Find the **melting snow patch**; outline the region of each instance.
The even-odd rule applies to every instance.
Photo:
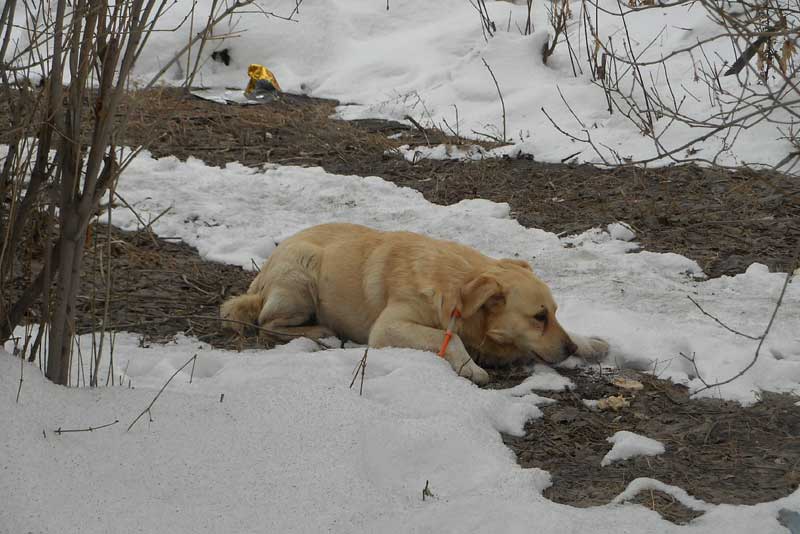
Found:
[[[713,508],[713,506],[701,500],[691,496],[684,489],[650,478],[643,477],[632,480],[628,485],[625,490],[612,500],[611,504],[619,504],[632,499],[638,494],[643,491],[660,491],[669,495],[688,508],[698,511],[704,512]]]
[[[608,225],[607,230],[610,235],[613,239],[624,241],[629,241],[633,240],[636,236],[632,229],[627,223],[621,222],[616,222]]]
[[[665,452],[665,448],[662,443],[647,437],[628,431],[619,431],[606,440],[614,445],[611,450],[605,455],[601,462],[601,466],[609,466],[613,461],[623,460],[638,456],[656,456]]]
[[[415,163],[424,159],[435,160],[479,160],[488,156],[487,151],[478,145],[469,145],[463,146],[448,144],[440,144],[431,146],[418,146],[402,145],[395,150],[408,162]],[[390,150],[386,153],[392,154],[394,150]]]
[[[535,390],[542,391],[562,391],[568,389],[572,389],[576,386],[569,378],[565,377],[550,367],[543,365],[534,365],[534,372],[521,383],[511,388],[505,390],[509,395],[518,396],[526,395]]]

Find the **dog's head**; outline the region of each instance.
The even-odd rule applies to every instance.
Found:
[[[558,363],[576,352],[577,347],[556,319],[557,306],[547,285],[534,275],[529,264],[521,260],[505,259],[497,262],[495,266],[469,281],[461,290],[462,316],[468,318],[478,313],[484,313],[484,335],[495,344],[508,348],[512,347],[525,354],[534,354],[548,363]]]

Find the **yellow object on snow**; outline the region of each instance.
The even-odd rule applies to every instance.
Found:
[[[263,80],[268,83],[277,91],[282,91],[273,73],[263,65],[257,64],[251,64],[248,68],[248,75],[250,80],[244,93],[249,96],[258,86],[263,86],[263,81],[260,85],[258,82]]]

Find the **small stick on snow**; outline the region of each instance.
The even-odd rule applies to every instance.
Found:
[[[354,371],[353,377],[349,387],[351,390],[358,376],[360,370],[361,373],[361,377],[359,393],[360,397],[363,393],[363,387],[365,375],[365,370],[367,361],[368,351],[369,347],[367,347],[362,358],[359,362]]]
[[[192,367],[190,373],[190,378],[189,383],[192,384],[194,369],[195,371],[196,357],[198,355],[195,355],[192,360]]]
[[[54,431],[58,436],[64,433],[87,432],[92,432],[99,429],[106,428],[118,423],[120,421],[118,420],[113,421],[113,422],[95,427],[89,427],[81,429],[63,429],[60,427]],[[43,433],[46,439],[46,435],[43,429]]]
[[[426,497],[434,497],[434,494],[430,491],[429,486],[429,480],[426,480],[426,483],[424,489],[423,487],[422,496],[422,500],[425,501]]]
[[[687,298],[705,315],[712,319],[725,329],[733,333],[752,340],[760,340],[762,337],[753,336],[743,333],[732,328],[727,325],[719,319],[711,314],[707,312],[701,307],[699,303],[694,300],[691,296],[687,295]]]
[[[190,363],[194,362],[197,358],[197,354],[196,354],[174,372],[172,376],[168,379],[150,403],[136,418],[129,426],[126,431],[127,433],[131,429],[140,418],[146,413],[150,413],[152,407],[161,394],[176,375],[182,370]]]
[[[15,403],[18,403],[20,395],[23,382],[23,377],[24,363],[25,357],[23,352],[20,356],[20,373],[18,391],[17,391]]]
[[[759,341],[755,352],[750,362],[740,371],[731,377],[727,379],[710,384],[706,383],[699,374],[696,363],[694,353],[691,358],[681,353],[683,357],[689,360],[693,365],[698,377],[704,386],[693,393],[693,396],[705,390],[728,384],[741,377],[755,365],[759,358],[762,347],[764,342],[772,328],[775,318],[783,302],[784,297],[789,284],[794,276],[794,272],[800,259],[800,249],[798,249],[787,273],[781,290],[767,325],[762,335],[756,338],[750,337],[750,339]]]
[[[497,80],[491,68],[484,58],[480,58],[488,70],[495,84],[499,97],[501,103],[502,111],[502,120],[503,124],[502,137],[502,141],[503,143],[507,142],[506,129],[506,110],[502,93]]]

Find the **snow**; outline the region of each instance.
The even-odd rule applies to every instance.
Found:
[[[612,436],[606,439],[613,445],[610,451],[605,455],[601,461],[601,466],[607,466],[614,462],[628,459],[639,456],[656,456],[665,452],[665,447],[661,442],[629,431],[618,431]]]
[[[702,512],[706,512],[713,509],[713,506],[701,500],[688,495],[685,490],[675,486],[663,483],[657,480],[645,477],[641,477],[633,480],[629,483],[625,490],[611,501],[615,504],[621,503],[636,497],[641,491],[660,491],[669,495],[685,506],[691,509]]]
[[[627,224],[623,222],[616,222],[608,225],[607,230],[611,238],[624,241],[632,241],[636,237],[634,232],[631,227]]]
[[[320,350],[306,339],[273,349],[235,353],[214,349],[189,337],[178,336],[174,343],[141,347],[137,335],[118,334],[115,346],[115,375],[123,386],[69,389],[47,382],[34,364],[23,363],[23,381],[19,404],[15,404],[21,362],[0,349],[0,418],[4,431],[0,435],[0,532],[166,532],[178,534],[204,532],[495,532],[499,524],[507,532],[645,532],[783,532],[777,518],[780,510],[800,508],[800,494],[754,506],[702,505],[707,514],[687,527],[673,526],[645,507],[620,504],[637,492],[636,481],[609,505],[582,510],[550,502],[540,494],[552,481],[542,469],[521,469],[497,432],[520,433],[526,420],[540,416],[539,406],[550,399],[518,392],[483,390],[454,375],[448,364],[426,352],[377,348],[369,352],[363,396],[347,385],[363,351],[359,349]],[[190,384],[190,364],[171,381],[152,408],[152,422],[146,414],[128,433],[125,428],[141,413],[172,374],[197,353],[197,364]],[[56,434],[56,429],[96,427],[116,420],[120,423],[91,432]],[[435,497],[422,501],[421,494],[427,480]],[[86,355],[92,340],[87,336],[79,340]],[[663,489],[656,480],[638,487]],[[675,489],[680,501],[696,501]]]
[[[363,395],[346,387],[364,350],[356,347],[324,350],[304,339],[274,349],[234,353],[215,349],[183,335],[170,344],[141,347],[136,335],[118,334],[114,349],[116,387],[68,389],[48,383],[34,364],[22,363],[24,378],[19,403],[15,403],[21,362],[0,349],[0,501],[0,532],[430,532],[489,532],[501,527],[508,532],[786,532],[778,518],[800,508],[800,493],[754,506],[712,505],[656,480],[638,479],[608,505],[583,509],[553,503],[541,495],[552,481],[545,471],[520,468],[498,433],[519,434],[551,399],[532,393],[573,387],[553,369],[534,365],[532,376],[517,387],[502,391],[482,390],[455,375],[446,363],[419,350],[370,350]],[[551,287],[559,303],[559,319],[571,331],[608,338],[612,348],[606,365],[644,370],[700,390],[703,384],[736,375],[751,359],[758,342],[735,336],[699,313],[687,295],[735,329],[757,336],[763,332],[785,278],[756,263],[743,274],[706,281],[698,263],[679,255],[640,251],[633,232],[621,222],[568,237],[523,227],[511,218],[509,205],[476,199],[449,206],[431,205],[419,193],[376,178],[332,175],[318,168],[229,166],[215,169],[196,160],[154,159],[145,152],[123,172],[118,191],[148,221],[171,208],[152,225],[160,236],[182,238],[208,259],[251,267],[267,258],[281,240],[301,229],[322,222],[349,221],[388,230],[403,229],[463,242],[492,256],[525,258]],[[540,161],[558,161],[580,150],[579,161],[598,161],[598,155],[556,133],[540,110],[543,106],[560,125],[576,133],[586,124],[595,140],[625,156],[646,157],[654,153],[651,144],[624,118],[606,113],[604,95],[584,74],[573,77],[565,46],[544,66],[538,52],[547,37],[544,8],[534,7],[536,32],[526,37],[515,30],[524,20],[524,7],[506,2],[486,2],[499,32],[485,42],[474,9],[464,0],[410,0],[385,3],[365,0],[305,0],[295,23],[267,17],[255,10],[237,16],[233,38],[214,40],[205,52],[229,46],[234,63],[205,62],[197,81],[214,89],[245,86],[248,63],[265,63],[287,91],[341,99],[340,118],[415,116],[423,125],[448,123],[464,137],[502,136],[502,110],[484,58],[497,76],[506,104],[507,135],[515,144],[486,153],[467,147],[410,147],[400,150],[404,157],[485,157],[531,153]],[[742,378],[700,394],[751,403],[764,391],[800,393],[799,288],[791,283],[758,361]],[[656,57],[712,34],[706,18],[681,6],[643,12],[628,19],[637,51],[657,36],[645,59]],[[737,145],[723,153],[721,163],[738,164],[754,156],[773,164],[791,150],[770,125],[758,125],[742,132]],[[639,491],[661,490],[705,514],[687,526],[675,526],[642,506],[623,504]],[[136,69],[137,81],[146,81],[187,41],[188,26],[178,31],[154,33]],[[668,65],[673,86],[700,94],[693,58],[680,54]],[[175,371],[196,353],[198,357],[191,383],[188,366],[170,383],[148,416],[124,431]],[[160,26],[173,27],[195,2],[177,0]],[[669,146],[679,146],[696,134],[676,127],[661,138]],[[114,223],[133,230],[139,223],[134,215],[120,206],[113,211]],[[295,2],[259,1],[263,10],[287,14]],[[725,141],[714,136],[693,148],[712,155]],[[710,44],[708,57],[731,58],[729,43]],[[55,429],[95,427],[119,419],[119,423],[100,430],[56,435]],[[708,102],[688,99],[684,111],[693,114],[707,112]],[[181,83],[184,61],[168,70],[167,83]],[[619,21],[601,16],[601,32],[618,32]],[[427,480],[435,497],[422,502],[421,493]],[[211,0],[198,0],[196,9],[206,14]],[[83,337],[84,355],[92,343]]]
[[[532,366],[530,375],[518,385],[508,389],[509,394],[516,395],[523,395],[535,390],[538,391],[562,391],[568,389],[574,389],[575,385],[570,379],[559,374],[555,369],[546,365],[539,364]]]
[[[208,56],[216,49],[229,48],[231,65],[206,60],[195,82],[221,90],[246,86],[249,63],[265,64],[274,72],[284,90],[340,99],[339,116],[348,119],[374,117],[401,120],[408,114],[424,125],[434,124],[468,138],[503,137],[503,112],[496,88],[483,60],[492,68],[502,92],[506,118],[505,136],[516,146],[506,149],[508,154],[530,153],[539,160],[557,162],[579,151],[576,161],[602,161],[589,146],[569,140],[551,125],[541,108],[562,128],[583,139],[586,128],[605,159],[654,156],[654,144],[620,113],[609,114],[603,89],[592,84],[581,23],[581,2],[573,0],[569,32],[581,71],[574,75],[567,47],[563,41],[545,66],[539,53],[548,36],[547,10],[538,2],[533,9],[534,33],[521,35],[527,14],[524,2],[486,1],[489,17],[496,22],[497,34],[485,41],[476,10],[466,0],[410,0],[391,2],[388,11],[384,2],[372,0],[304,0],[293,22],[265,16],[257,9],[250,9],[216,29],[219,34],[234,33],[237,37],[212,41],[204,52]],[[700,7],[691,4],[631,13],[626,18],[635,52],[644,62],[659,58],[719,33]],[[704,54],[679,54],[669,59],[666,71],[677,101],[683,100],[681,111],[696,118],[707,117],[716,106],[697,73],[708,69],[703,56],[711,58],[718,70],[739,55],[727,38],[705,44]],[[774,125],[762,124],[743,130],[733,148],[724,150],[718,162],[724,164],[758,163],[775,164],[793,149]],[[137,66],[137,79],[147,82],[186,42],[191,29],[186,25],[178,31],[155,33]],[[697,129],[672,125],[665,116],[656,121],[656,131],[665,147],[676,148],[699,135]],[[205,18],[212,0],[178,0],[160,24],[164,29],[176,26],[196,3],[196,13]],[[604,42],[611,36],[619,48],[623,22],[616,16],[591,10],[592,21]],[[671,99],[664,70],[657,65],[642,68],[642,76],[667,99]],[[721,134],[693,146],[699,157],[710,158],[727,143]],[[287,0],[257,0],[261,9],[287,17],[296,4]],[[186,61],[179,61],[166,73],[166,83],[183,83]],[[736,77],[719,77],[722,89],[737,93]],[[600,7],[617,13],[617,0],[599,0]],[[631,71],[620,67],[623,87],[632,84]]]
[[[420,146],[412,147],[409,145],[403,145],[392,151],[387,151],[387,153],[395,152],[399,154],[407,161],[414,163],[424,159],[428,159],[443,160],[447,159],[460,160],[479,160],[485,157],[492,157],[494,151],[487,151],[479,145],[460,146],[454,145],[439,144],[431,146]]]

